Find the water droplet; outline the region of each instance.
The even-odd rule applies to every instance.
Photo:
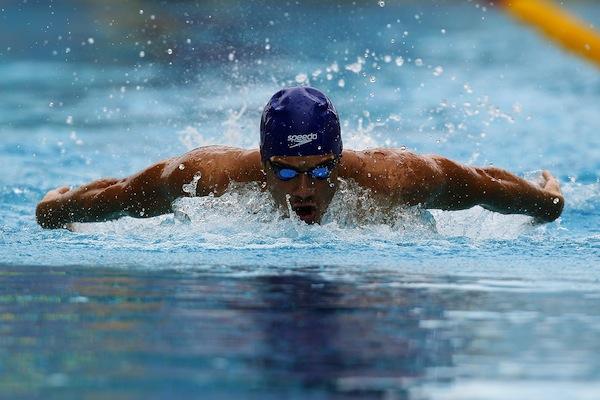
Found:
[[[268,42],[265,46],[265,50],[267,50],[267,51],[271,49],[271,46]]]
[[[73,117],[69,115],[69,117],[68,115],[65,122],[69,125],[72,125],[73,123]]]
[[[404,60],[403,57],[399,56],[400,57],[396,57],[395,62],[397,66],[402,66],[404,64]]]
[[[189,38],[187,38],[186,41],[187,44],[191,44],[191,39]]]
[[[180,169],[178,170],[184,170],[185,168],[184,164],[182,163],[183,164],[179,164],[178,168]]]
[[[232,52],[228,54],[228,60],[230,61],[234,61],[235,57],[235,52]]]
[[[439,31],[443,34],[446,34],[446,29],[441,29],[441,31]]]
[[[385,55],[384,58],[384,62],[386,63],[390,63],[392,61],[392,57],[389,55]]]
[[[185,184],[182,186],[182,190],[186,193],[194,197],[197,193],[197,185],[199,181],[201,178],[201,173],[197,172],[194,176],[192,180],[189,184]]]
[[[340,79],[338,82],[338,86],[341,88],[345,87],[345,81],[344,79]]]
[[[416,66],[420,67],[423,66],[423,60],[420,58],[416,58],[414,62]]]
[[[140,9],[139,12],[140,15],[143,15],[144,14],[144,10],[142,9]]]
[[[91,37],[87,39],[87,42],[90,44],[94,44],[95,42],[94,38]]]
[[[308,78],[306,73],[300,73],[296,75],[295,80],[298,83],[302,83],[306,82]]]
[[[440,66],[438,66],[434,68],[433,75],[436,76],[440,76],[442,75],[444,71],[442,67]]]
[[[554,204],[558,204],[560,200],[558,199],[560,198],[554,198],[553,201]]]
[[[407,147],[405,146],[401,146],[400,149],[402,151],[406,151]]]
[[[385,7],[385,1],[381,0],[378,2],[378,5],[381,7]]]
[[[139,53],[139,57],[142,58],[146,57],[145,56],[145,52],[144,51],[140,51]]]
[[[167,48],[167,52],[169,55],[173,54],[173,50],[169,48],[168,50]]]
[[[355,73],[359,73],[362,69],[362,64],[359,62],[355,62],[357,63],[350,64],[345,66],[345,69]]]
[[[376,82],[376,77],[374,76],[370,76],[369,81],[372,83]]]

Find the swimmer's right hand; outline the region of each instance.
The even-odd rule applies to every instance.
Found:
[[[68,186],[63,186],[47,192],[45,196],[42,198],[41,202],[50,202],[58,199],[64,194],[71,190]]]
[[[43,228],[52,229],[64,227],[64,222],[61,218],[57,218],[58,211],[60,208],[61,201],[64,197],[64,195],[70,191],[70,187],[63,186],[47,192],[36,208],[36,220]]]

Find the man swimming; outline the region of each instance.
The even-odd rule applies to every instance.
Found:
[[[296,87],[279,90],[264,107],[260,128],[260,148],[251,150],[220,146],[200,147],[181,156],[159,162],[132,176],[120,179],[101,179],[73,189],[62,187],[49,191],[38,205],[36,211],[37,222],[44,228],[62,228],[73,222],[100,222],[127,216],[142,218],[170,213],[172,201],[183,196],[223,195],[232,182],[258,182],[270,192],[275,202],[285,213],[289,208],[303,221],[309,224],[320,222],[342,180],[353,180],[359,185],[370,190],[374,198],[383,205],[420,206],[427,209],[459,210],[479,205],[486,209],[505,214],[526,214],[541,222],[550,222],[559,217],[564,205],[559,183],[547,170],[542,173],[543,183],[536,185],[498,168],[465,166],[440,156],[425,156],[398,149],[376,149],[361,151],[343,150],[338,114],[330,100],[318,90],[308,87]],[[197,183],[195,193],[184,190],[192,180]]]

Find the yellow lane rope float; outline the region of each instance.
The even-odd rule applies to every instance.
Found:
[[[518,19],[541,30],[547,37],[563,46],[565,48],[592,62],[600,68],[600,33],[590,27],[583,21],[570,14],[549,0],[504,0],[499,3],[510,13]]]

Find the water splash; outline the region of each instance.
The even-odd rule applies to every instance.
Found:
[[[198,173],[195,173],[191,182],[182,186],[183,191],[191,196],[196,196],[197,194],[197,187],[198,183],[202,176],[200,172],[196,172]]]
[[[163,238],[180,237],[182,241],[177,246],[193,243],[208,248],[226,248],[235,249],[268,247],[303,248],[307,246],[329,246],[336,243],[342,246],[365,245],[393,246],[399,243],[416,243],[460,236],[475,240],[498,239],[512,239],[534,229],[530,218],[525,216],[496,214],[477,207],[459,212],[428,211],[415,207],[394,206],[376,197],[368,190],[360,187],[353,181],[340,180],[338,189],[320,225],[307,225],[294,216],[293,212],[279,209],[268,192],[255,183],[249,184],[233,184],[223,196],[187,197],[177,199],[173,204],[174,214],[145,220],[128,218],[106,223],[88,224],[75,224],[77,232],[114,233],[141,238],[157,244]],[[197,182],[196,176],[188,188],[191,193]]]

